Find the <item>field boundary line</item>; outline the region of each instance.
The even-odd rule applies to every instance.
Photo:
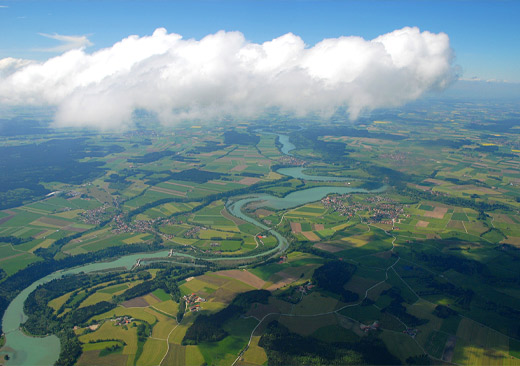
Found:
[[[157,366],[163,365],[162,364],[166,357],[169,352],[170,346],[169,338],[174,330],[180,325],[180,322],[177,322],[177,325],[171,330],[166,339],[167,347],[166,353],[165,354]],[[182,323],[182,320],[181,321]]]

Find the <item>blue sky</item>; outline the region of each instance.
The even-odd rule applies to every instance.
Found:
[[[150,35],[157,27],[165,27],[168,31],[180,34],[185,38],[199,38],[219,30],[239,30],[252,42],[267,41],[291,31],[300,37],[310,46],[325,38],[354,35],[369,39],[405,26],[417,26],[422,30],[447,33],[456,54],[456,63],[462,67],[464,78],[496,79],[520,82],[520,1],[497,0],[493,1],[394,0],[316,1],[309,0],[261,1],[242,0],[238,1],[106,1],[46,1],[0,0],[0,58],[11,57],[43,60],[57,53],[37,51],[61,45],[58,40],[44,37],[39,34],[86,35],[93,45],[87,48],[88,52],[111,45],[131,34]]]

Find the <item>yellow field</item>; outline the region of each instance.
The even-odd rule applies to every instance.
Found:
[[[102,289],[103,291],[107,290],[109,291],[113,288],[120,286],[122,284],[114,284],[116,285],[108,286]],[[113,295],[116,295],[121,293],[125,291],[129,288],[129,284],[125,283],[123,284],[128,286],[122,290],[118,291],[113,293]]]
[[[142,297],[151,305],[154,305],[160,302],[160,300],[150,294]]]
[[[191,322],[188,322],[183,319],[182,324],[179,325],[171,334],[168,340],[171,344],[172,343],[180,345],[183,339],[188,328],[191,324]]]
[[[192,239],[176,237],[172,239],[170,239],[170,240],[175,243],[177,243],[183,245],[190,245],[196,242],[198,240],[196,239]]]
[[[267,356],[263,348],[259,347],[258,343],[261,337],[259,336],[253,336],[251,342],[250,346],[244,354],[243,361],[248,363],[258,365],[264,365],[267,361]]]
[[[436,306],[435,304],[429,302],[422,299],[418,299],[413,305],[407,305],[407,312],[411,313],[411,314],[421,318],[426,318],[430,320],[429,322],[430,326],[433,323],[437,324],[439,329],[442,323],[442,319],[441,319],[436,316],[432,314]]]
[[[79,308],[85,307],[91,305],[93,305],[101,301],[110,301],[112,298],[112,294],[96,292],[87,298],[80,304]]]
[[[217,312],[221,310],[227,306],[227,304],[219,302],[210,301],[208,302],[202,303],[201,306],[202,310],[205,311],[213,313]]]
[[[204,359],[198,347],[196,346],[186,346],[185,355],[185,365],[188,366],[198,366],[203,364],[204,363]]]
[[[79,209],[75,210],[72,210],[54,214],[54,216],[62,217],[64,218],[73,219],[77,217],[79,213],[83,212],[85,210]]]
[[[138,220],[141,220],[144,221],[152,219],[146,215],[142,213],[141,213],[136,216],[137,221]]]
[[[50,229],[43,231],[39,234],[35,236],[33,236],[37,239],[43,238],[55,232],[55,230],[48,230]]]
[[[83,343],[87,343],[91,340],[104,339],[118,339],[123,340],[126,344],[123,350],[123,354],[129,355],[128,364],[133,364],[133,359],[135,354],[137,350],[137,329],[133,327],[130,327],[126,330],[119,326],[115,326],[112,321],[106,321],[100,328],[94,332],[83,335],[78,338]]]
[[[106,341],[108,342],[90,343],[84,344],[82,347],[83,351],[101,350],[107,347],[120,344],[120,342],[112,341]]]
[[[288,254],[288,261],[291,262],[302,259],[309,258],[320,258],[316,256],[308,253],[298,252],[295,251]]]
[[[44,210],[31,207],[25,206],[23,206],[19,208],[20,210],[25,211],[42,215],[45,215],[49,213],[49,211]]]
[[[302,216],[307,216],[316,217],[321,216],[326,212],[324,211],[320,213],[308,212],[295,210],[290,212],[285,215],[286,218],[298,218]]]
[[[78,359],[77,364],[79,366],[88,366],[92,365],[103,366],[107,366],[124,365],[133,366],[133,362],[128,363],[128,355],[120,354],[117,353],[108,355],[103,357],[98,357],[99,353],[99,350],[94,350],[90,351],[84,351],[80,358]]]
[[[432,314],[435,308],[435,305],[426,301],[422,299],[420,299],[412,305],[407,305],[407,311],[411,314],[419,318],[424,319],[429,319],[428,323],[424,325],[419,327],[420,331],[417,336],[417,340],[421,345],[426,345],[431,330],[439,330],[442,324],[442,321],[443,320]]]
[[[166,340],[166,339],[170,333],[170,332],[177,324],[176,320],[173,319],[165,316],[161,315],[158,314],[157,317],[159,321],[154,327],[152,333],[152,337]]]
[[[70,296],[72,292],[70,292],[65,294],[50,301],[48,304],[50,307],[57,311],[68,299]]]
[[[168,366],[183,366],[187,365],[185,351],[186,347],[181,346],[177,344],[171,344],[170,342],[170,347],[168,353],[165,358],[161,365]]]
[[[220,230],[229,232],[233,232],[237,233],[241,231],[240,230],[238,227],[234,226],[222,226],[212,225],[210,226],[216,230]]]
[[[52,239],[46,239],[28,251],[31,253],[33,253],[36,249],[41,248],[47,248],[56,240]]]
[[[62,317],[67,314],[67,313],[71,311],[71,308],[66,308],[59,316],[58,314],[58,318]]]
[[[175,205],[176,204],[171,203],[167,203],[162,206],[170,213],[170,214],[184,210],[184,208],[180,208]]]
[[[40,219],[38,219],[36,220],[31,222],[30,225],[35,226],[39,226],[43,227],[60,229],[66,225],[59,225],[55,224],[47,223],[40,221]]]
[[[199,238],[202,239],[210,239],[213,237],[219,237],[226,238],[233,237],[235,234],[232,232],[226,232],[209,229],[207,230],[201,230],[199,233]]]
[[[303,207],[312,208],[325,209],[323,204],[319,203],[311,203],[306,205]]]
[[[141,243],[142,241],[142,239],[141,238],[149,234],[145,233],[142,233],[124,240],[123,241],[124,243],[129,244]]]
[[[469,345],[462,340],[457,343],[453,361],[460,364],[471,365],[480,365],[484,366],[491,365],[520,365],[520,360],[515,358],[511,358],[507,353],[501,350],[495,350]]]
[[[81,237],[82,241],[84,242],[91,239],[101,237],[111,229],[108,228],[104,228],[96,231],[94,231]]]
[[[475,365],[486,365],[515,364],[520,365],[520,360],[516,359],[511,359],[509,355],[509,341],[508,337],[496,331],[475,322],[466,318],[462,318],[456,335],[463,340],[457,343],[455,351],[454,361],[460,363]]]
[[[177,314],[178,310],[179,304],[175,302],[172,300],[168,300],[153,305],[153,307],[158,309],[163,312],[174,316]]]
[[[228,303],[235,297],[237,293],[243,292],[255,289],[254,287],[232,278],[209,274],[207,275],[200,276],[189,281],[180,286],[181,291],[190,293],[195,292],[193,293],[203,292],[205,287],[217,290],[209,294],[204,295],[209,302],[221,302]],[[203,308],[205,308],[203,303]]]
[[[268,180],[277,180],[281,178],[282,177],[284,177],[278,173],[274,172],[270,171],[267,177]]]
[[[94,320],[106,319],[111,318],[115,315],[118,316],[122,316],[127,315],[139,319],[143,320],[151,324],[155,323],[156,317],[151,314],[144,308],[127,308],[119,306],[107,312],[93,317]]]
[[[232,291],[236,293],[249,291],[254,289],[256,288],[252,286],[238,280],[234,279],[229,279],[226,284],[223,285],[222,288]]]
[[[137,366],[153,366],[159,364],[166,353],[168,345],[165,341],[154,339],[149,338],[144,345],[143,352],[137,361]]]
[[[190,291],[188,292],[195,292],[199,291],[205,287],[216,289],[217,287],[210,284],[202,281],[196,278],[195,278],[190,281],[183,284],[181,287],[184,287]]]
[[[346,223],[342,224],[335,226],[332,228],[334,231],[338,231],[343,229],[347,227],[349,224],[350,223]]]
[[[365,239],[364,239],[359,236],[352,236],[348,237],[345,237],[340,240],[344,241],[350,245],[348,246],[355,247],[360,247],[368,243],[369,242]]]
[[[322,240],[313,232],[311,231],[301,232],[302,236],[303,235],[309,240],[314,242]]]

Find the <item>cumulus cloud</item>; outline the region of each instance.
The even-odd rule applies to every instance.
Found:
[[[88,126],[102,128],[121,128],[131,123],[133,112],[137,109],[145,109],[155,114],[162,123],[169,124],[181,120],[199,120],[231,116],[242,117],[253,116],[271,107],[299,115],[310,113],[332,114],[339,107],[346,108],[354,120],[361,111],[384,107],[397,106],[417,98],[428,90],[445,88],[456,76],[448,35],[442,33],[436,34],[408,27],[368,40],[358,37],[341,37],[324,40],[309,48],[301,38],[291,33],[261,44],[248,42],[240,32],[219,32],[207,36],[200,40],[186,39],[160,28],[148,37],[131,36],[107,48],[88,54],[82,49],[71,50],[44,62],[30,62],[10,58],[0,60],[0,105],[49,105],[57,107],[55,121],[58,126]]]
[[[71,36],[65,35],[55,34],[37,33],[41,36],[59,41],[61,45],[55,47],[49,48],[39,49],[39,51],[48,52],[55,52],[60,53],[76,49],[81,49],[93,45],[85,35],[79,36]]]

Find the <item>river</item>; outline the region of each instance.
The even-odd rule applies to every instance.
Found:
[[[3,317],[2,322],[3,329],[6,334],[6,344],[2,351],[10,356],[9,365],[51,365],[58,360],[60,346],[58,338],[54,335],[40,338],[27,336],[20,330],[20,326],[26,319],[23,309],[24,300],[40,285],[68,274],[87,273],[97,271],[123,267],[130,269],[138,259],[151,261],[155,258],[164,258],[168,256],[169,250],[152,253],[145,253],[128,255],[109,262],[99,262],[86,265],[53,273],[35,282],[18,294],[8,307]],[[293,208],[308,203],[320,200],[327,195],[333,193],[342,194],[360,192],[369,192],[365,189],[346,187],[315,187],[307,189],[293,192],[282,198],[277,197],[267,194],[258,194],[232,198],[227,202],[226,207],[231,214],[256,226],[263,231],[267,231],[277,238],[278,246],[268,251],[254,255],[236,258],[241,260],[261,256],[286,250],[289,243],[281,234],[242,212],[242,208],[252,202],[260,202],[260,204],[277,210]],[[311,176],[303,173],[303,168],[279,168],[278,173],[301,179],[319,181],[347,181],[356,179],[344,177]],[[286,135],[278,135],[282,146],[281,150],[285,155],[295,148]],[[211,260],[230,260],[234,258],[222,257],[220,258],[211,258]],[[194,257],[183,253],[173,253],[177,256]],[[387,188],[383,187],[375,191],[370,192],[381,192]]]
[[[277,134],[275,135],[278,135],[279,141],[282,145],[281,149],[280,149],[283,154],[287,155],[292,156],[292,154],[288,152],[295,149],[296,148],[294,144],[292,144],[289,140],[289,136],[285,135]]]

